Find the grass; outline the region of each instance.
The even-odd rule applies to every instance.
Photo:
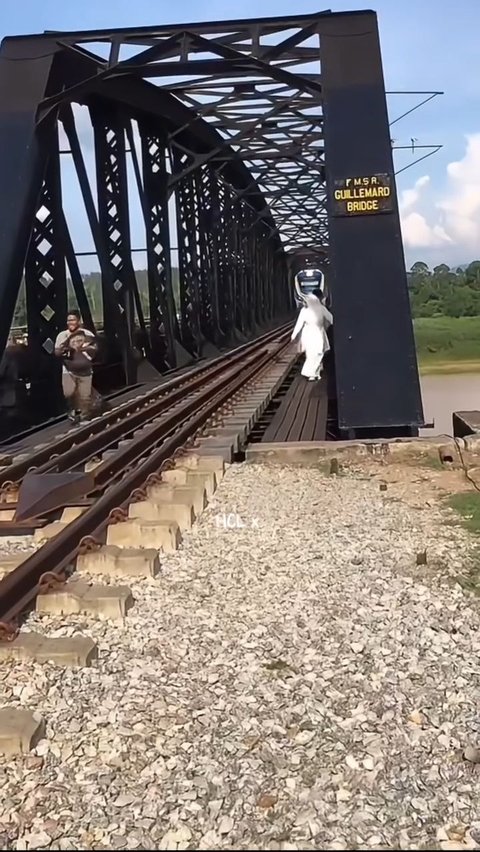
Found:
[[[455,318],[451,317],[417,318],[414,322],[416,345],[420,368],[422,373],[442,374],[451,373],[480,372],[480,316]]]
[[[476,374],[480,373],[480,360],[470,361],[455,361],[424,362],[420,357],[419,362],[419,367],[422,375],[444,375],[465,374],[469,373]]]
[[[458,513],[459,517],[459,523],[472,533],[476,535],[480,535],[480,493],[476,491],[451,495],[448,499],[448,505]],[[456,580],[465,592],[480,597],[480,543],[474,549],[463,573],[457,576]]]
[[[441,471],[445,469],[439,455],[427,455],[419,461],[416,459],[413,460],[413,463],[423,468],[426,468],[437,471]]]
[[[471,532],[476,534],[480,534],[480,493],[476,491],[455,494],[449,497],[448,502],[450,507],[456,511],[460,515],[462,524]]]
[[[471,491],[464,493],[458,493],[450,496],[447,501],[449,506],[457,512],[460,517],[458,522],[473,534],[480,535],[480,493],[476,491]],[[464,572],[456,577],[456,580],[465,592],[480,597],[480,543],[474,549],[468,562]]]

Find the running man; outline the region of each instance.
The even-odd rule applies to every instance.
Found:
[[[82,327],[80,313],[74,309],[67,315],[67,329],[59,334],[55,342],[55,355],[63,360],[62,383],[63,393],[70,411],[69,418],[75,422],[79,416],[83,419],[88,415],[92,397],[92,379],[93,373],[92,362],[97,350],[94,333]]]

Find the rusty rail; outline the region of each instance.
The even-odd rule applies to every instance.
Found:
[[[193,382],[200,383],[212,374],[219,374],[229,362],[235,363],[242,358],[246,351],[256,351],[290,327],[289,323],[212,360],[207,364],[196,367],[176,378],[171,379],[137,399],[131,400],[85,425],[75,429],[44,447],[29,454],[27,458],[8,467],[0,481],[0,490],[4,493],[17,488],[25,474],[33,470],[39,473],[54,469],[66,470],[62,460],[71,449],[78,453],[79,462],[68,461],[68,464],[81,463],[84,457],[80,453],[80,447],[88,443],[90,455],[106,448],[101,445],[106,435],[110,436],[113,428],[117,436],[117,440],[140,426],[142,421],[154,416],[151,411],[151,407],[166,404],[171,405],[171,395],[176,391],[186,392]],[[133,417],[138,414],[137,425],[130,427]],[[96,449],[93,440],[95,436],[100,440]],[[110,444],[116,440],[111,438]]]
[[[148,431],[148,439],[154,448],[146,458],[126,471],[122,469],[123,476],[112,485],[80,516],[0,581],[0,633],[7,637],[12,636],[12,624],[32,605],[44,582],[45,575],[49,574],[49,582],[64,582],[66,569],[73,565],[79,549],[100,546],[108,524],[126,517],[126,506],[144,493],[143,489],[154,482],[159,481],[159,473],[166,462],[204,427],[210,418],[250,381],[258,376],[287,345],[286,332],[282,330],[279,341],[273,350],[269,347],[259,358],[256,346],[252,357],[236,369],[229,370],[220,382],[218,391],[212,396],[211,387],[207,388],[162,419],[158,426]],[[145,436],[141,436],[144,453],[146,444]],[[130,455],[130,463],[139,456]]]
[[[94,435],[89,435],[81,444],[75,444],[60,455],[54,455],[44,464],[34,470],[36,475],[55,471],[62,472],[70,470],[87,461],[99,453],[104,452],[135,431],[145,425],[149,420],[167,412],[169,408],[180,402],[185,395],[202,389],[207,382],[211,383],[225,372],[225,365],[222,364],[193,379],[187,384],[174,389],[157,399],[147,406],[143,406],[128,416],[118,420]],[[232,366],[244,359],[243,354],[231,359]],[[97,470],[93,474],[97,480]]]

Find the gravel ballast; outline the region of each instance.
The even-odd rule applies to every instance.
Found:
[[[162,557],[159,578],[130,583],[136,602],[122,626],[84,617],[31,616],[26,627],[52,636],[82,633],[97,641],[100,659],[90,668],[75,670],[32,663],[5,664],[0,671],[0,704],[37,710],[47,722],[47,737],[26,757],[0,761],[0,848],[5,849],[269,849],[480,848],[479,778],[480,765],[479,679],[480,621],[476,599],[468,599],[454,578],[475,560],[475,540],[449,522],[443,509],[417,486],[413,503],[400,484],[380,492],[378,479],[360,471],[332,478],[318,470],[254,466],[230,467],[211,503],[177,553]],[[417,553],[427,550],[427,566],[416,566]]]

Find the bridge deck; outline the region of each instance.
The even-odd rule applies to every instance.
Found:
[[[58,415],[50,421],[36,423],[24,427],[17,438],[13,433],[10,437],[6,436],[0,440],[0,454],[12,455],[27,452],[40,443],[48,442],[74,428],[65,415]],[[170,373],[164,375],[153,381],[140,382],[134,386],[117,390],[103,396],[103,400],[108,410],[115,408],[159,386],[172,378],[174,374]],[[174,372],[176,377],[189,368],[184,368]]]
[[[327,379],[325,375],[320,382],[308,382],[301,375],[297,375],[262,438],[262,442],[313,441],[325,440],[328,404]]]

